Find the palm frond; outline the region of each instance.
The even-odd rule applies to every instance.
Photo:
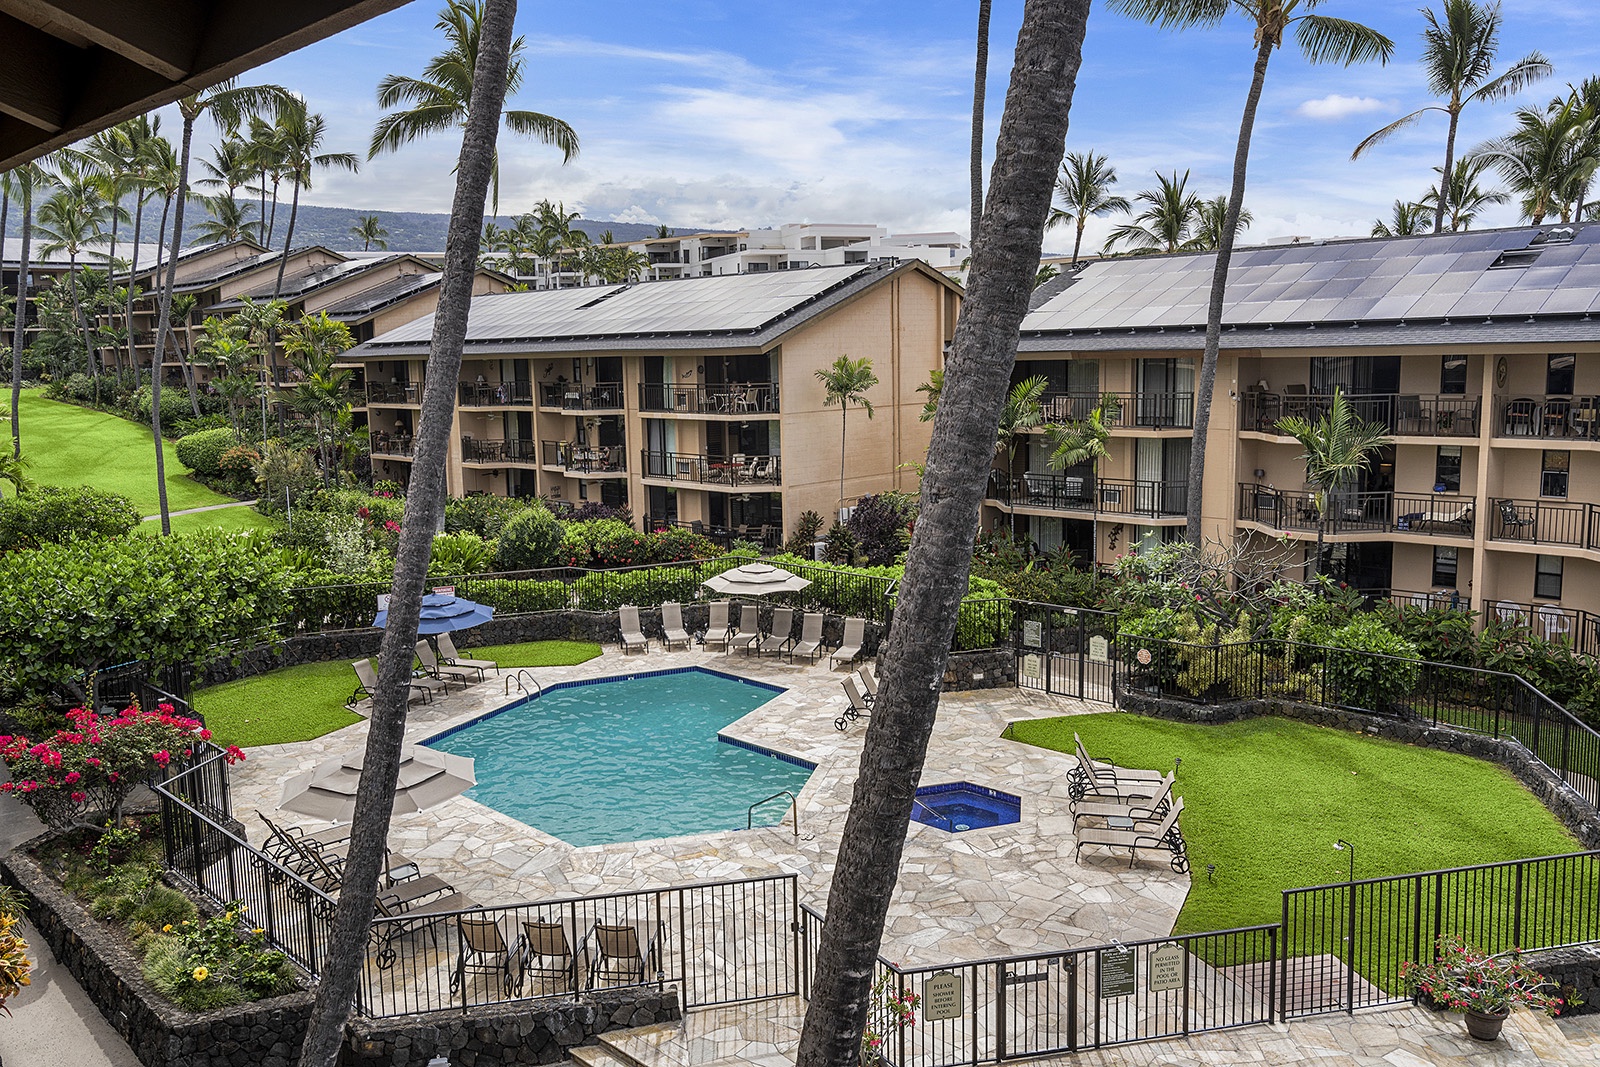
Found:
[[[564,154],[563,162],[569,162],[579,154],[578,136],[571,126],[564,121],[544,114],[528,111],[505,111],[503,116],[506,127],[514,133],[533,137],[544,143],[560,148]]]
[[[379,82],[377,93],[379,106],[386,109],[399,107],[406,104],[429,105],[443,103],[447,101],[463,106],[463,102],[458,100],[452,90],[438,83],[401,75],[387,75]]]
[[[1358,144],[1352,152],[1350,159],[1356,159],[1369,149],[1385,141],[1394,134],[1416,122],[1428,111],[1437,111],[1447,114],[1447,109],[1430,104],[1398,119],[1370,135]]]
[[[1554,72],[1553,64],[1541,53],[1534,51],[1519,61],[1501,75],[1485,83],[1467,97],[1466,101],[1482,100],[1497,101],[1506,99],[1520,92],[1536,81],[1551,76]]]
[[[1298,20],[1295,31],[1296,40],[1307,59],[1314,63],[1338,63],[1345,66],[1376,60],[1385,65],[1394,53],[1394,42],[1383,34],[1361,23],[1329,16],[1311,14],[1303,16]]]
[[[442,104],[414,108],[404,111],[392,112],[381,117],[375,126],[369,147],[369,160],[386,151],[394,151],[418,138],[451,128],[459,122],[460,114],[455,108]]]
[[[1229,0],[1107,0],[1111,9],[1134,19],[1169,29],[1179,29],[1198,26],[1211,26],[1220,23],[1231,7]]]

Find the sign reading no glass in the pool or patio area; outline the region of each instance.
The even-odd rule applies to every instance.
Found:
[[[1181,945],[1169,943],[1150,953],[1147,966],[1147,984],[1151,992],[1173,991],[1182,988],[1185,959],[1185,954]]]
[[[959,1018],[962,1014],[962,976],[951,972],[940,972],[927,979],[923,984],[922,1003],[924,1022],[930,1022]]]

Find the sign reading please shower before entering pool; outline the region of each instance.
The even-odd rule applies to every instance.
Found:
[[[963,981],[960,975],[950,972],[940,972],[924,981],[922,997],[923,1018],[925,1022],[940,1021],[958,1018],[962,1015],[963,991]]]

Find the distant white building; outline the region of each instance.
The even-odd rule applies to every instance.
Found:
[[[630,242],[627,247],[649,258],[651,280],[756,273],[813,267],[918,260],[946,273],[960,270],[970,251],[962,237],[954,232],[890,234],[884,227],[867,224],[792,223],[774,229],[686,234]]]

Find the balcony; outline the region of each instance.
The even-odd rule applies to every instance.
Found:
[[[393,383],[385,384],[369,382],[366,387],[367,405],[393,405],[416,406],[420,403],[421,385],[417,383]]]
[[[1404,494],[1375,492],[1337,494],[1332,497],[1325,529],[1328,535],[1394,532],[1466,537],[1473,536],[1475,525],[1475,498],[1453,494]],[[1238,485],[1238,518],[1280,531],[1316,532],[1320,520],[1315,498],[1310,492],[1286,492],[1265,485],[1246,483]]]
[[[371,433],[370,438],[370,452],[374,458],[411,458],[414,454],[414,439],[411,434],[399,433],[395,434],[383,433]]]
[[[463,436],[462,443],[463,462],[477,464],[533,464],[537,461],[534,443],[530,440],[480,440]]]
[[[1118,398],[1120,407],[1111,425],[1115,428],[1166,429],[1193,429],[1194,400],[1192,393],[1110,393]],[[1105,394],[1073,393],[1047,393],[1041,401],[1044,420],[1051,422],[1084,421]]]
[[[1482,603],[1482,615],[1485,620],[1512,626],[1520,626],[1549,642],[1564,644],[1587,656],[1600,656],[1600,616],[1590,612],[1547,602],[1531,603],[1484,599]]]
[[[1585,503],[1560,503],[1543,500],[1501,498],[1491,501],[1493,517],[1488,536],[1494,541],[1576,548],[1600,552],[1600,505]]]
[[[644,450],[641,455],[643,477],[724,488],[777,487],[781,482],[781,460],[777,455],[748,455],[736,454],[727,457],[714,455]]]
[[[563,410],[623,410],[622,382],[594,383],[587,387],[577,383],[540,383],[539,402],[541,407]]]
[[[683,521],[674,518],[658,517],[646,514],[643,521],[643,529],[656,531],[672,528],[682,528],[709,539],[725,549],[731,548],[736,541],[750,541],[759,543],[765,551],[775,551],[783,546],[782,523],[740,524],[730,528],[697,520]]]
[[[1477,437],[1480,425],[1481,397],[1456,394],[1386,394],[1347,394],[1346,399],[1357,416],[1366,422],[1380,424],[1393,436],[1456,437]],[[1283,417],[1298,416],[1314,423],[1329,411],[1333,394],[1277,393],[1251,391],[1241,397],[1240,429],[1278,435],[1275,424]]]
[[[1498,396],[1494,397],[1493,433],[1497,437],[1525,437],[1541,439],[1584,440],[1600,440],[1600,398],[1592,396],[1550,395],[1536,396]]]
[[[1027,473],[1013,481],[1007,481],[997,472],[992,472],[988,494],[989,498],[1006,505],[1088,514],[1157,517],[1181,517],[1187,513],[1187,482],[1092,479],[1068,475]]]
[[[495,383],[459,383],[458,390],[460,405],[466,407],[529,405],[533,403],[532,385],[526,381],[510,381]]]
[[[554,468],[576,474],[612,474],[625,473],[625,449],[621,446],[587,446],[572,442],[545,440],[540,442],[542,463],[547,468]]]
[[[713,385],[679,385],[667,383],[640,383],[640,410],[647,412],[661,412],[696,415],[747,416],[779,413],[778,385],[771,382]]]

